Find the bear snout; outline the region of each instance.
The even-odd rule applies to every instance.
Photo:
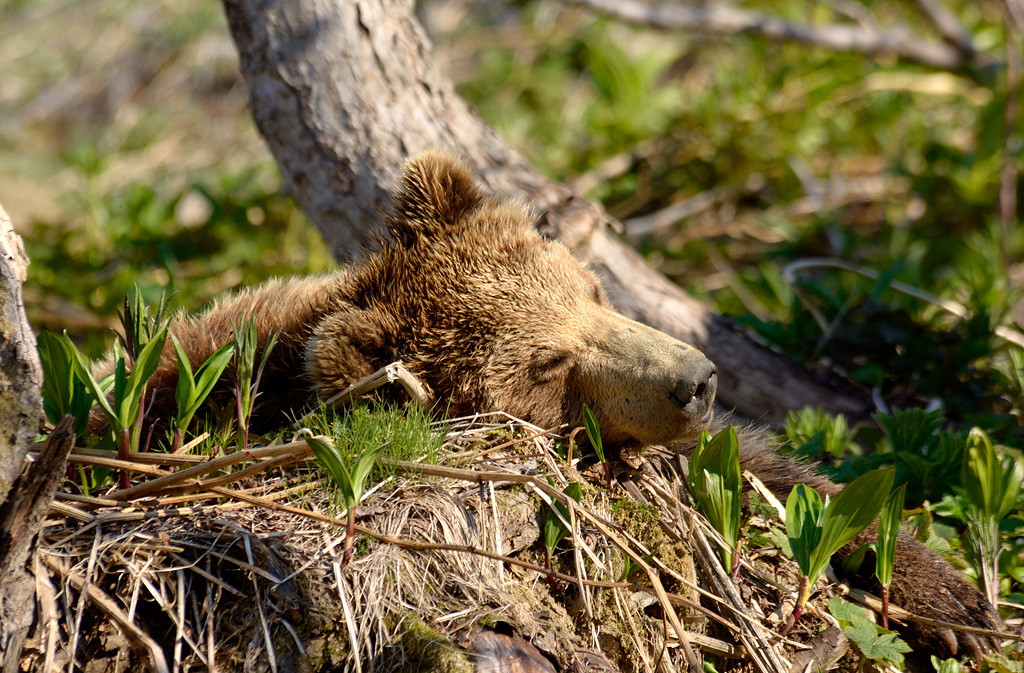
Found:
[[[674,387],[669,392],[669,398],[673,404],[686,414],[699,419],[704,417],[710,409],[717,391],[717,370],[711,361],[706,360],[698,365],[691,364],[685,373],[678,378]]]

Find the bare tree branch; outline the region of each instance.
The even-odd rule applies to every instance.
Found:
[[[975,51],[968,41],[965,46],[959,38],[953,45],[928,40],[902,27],[885,29],[861,23],[848,25],[834,24],[811,25],[789,23],[777,17],[738,8],[726,2],[699,4],[646,4],[637,0],[566,0],[573,3],[614,17],[620,20],[666,30],[685,30],[714,35],[754,34],[775,40],[791,40],[842,51],[849,51],[872,55],[891,54],[908,61],[944,70],[954,70],[991,65],[994,60],[986,54]],[[930,18],[942,29],[949,29],[947,39],[957,31],[939,9]],[[931,9],[936,9],[928,0],[919,0]]]

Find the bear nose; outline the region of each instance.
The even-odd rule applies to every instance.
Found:
[[[703,417],[711,407],[717,390],[717,371],[713,363],[706,360],[700,365],[693,367],[679,378],[670,394],[671,401],[686,414],[699,417]]]

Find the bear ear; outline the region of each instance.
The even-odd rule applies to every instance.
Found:
[[[432,150],[409,159],[404,167],[401,189],[395,196],[391,212],[387,218],[388,229],[395,238],[404,243],[409,243],[417,238],[456,224],[480,204],[481,197],[473,175],[460,160],[447,152]]]

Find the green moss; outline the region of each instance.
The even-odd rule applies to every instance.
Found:
[[[405,651],[405,663],[398,671],[412,673],[427,673],[435,671],[439,673],[471,673],[474,669],[466,652],[455,646],[440,632],[429,627],[420,617],[407,612],[402,619],[401,643]]]

